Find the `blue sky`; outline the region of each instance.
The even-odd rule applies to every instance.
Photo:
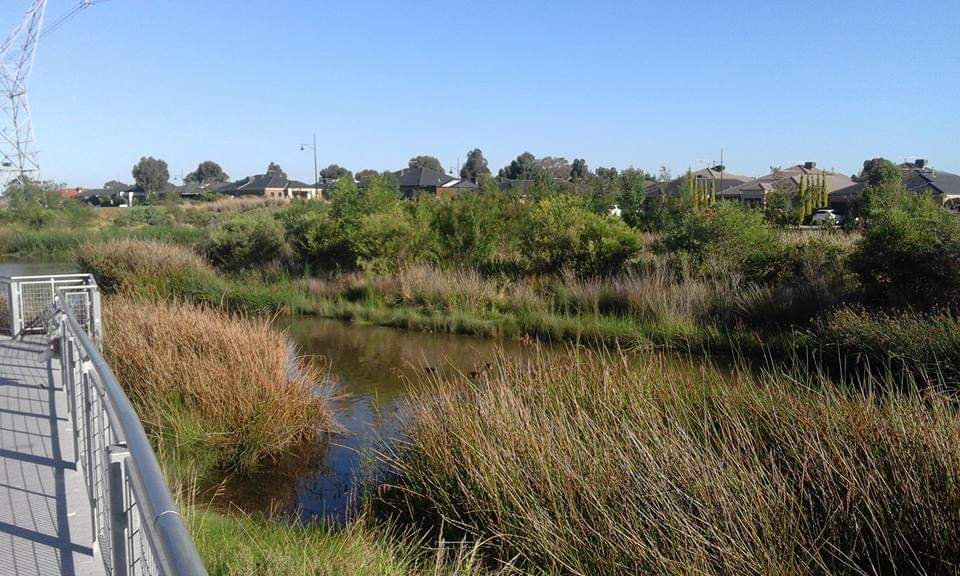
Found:
[[[130,181],[130,166],[143,154],[167,159],[173,175],[192,170],[200,160],[215,159],[233,178],[263,171],[269,161],[279,162],[291,176],[310,181],[313,169],[312,154],[298,150],[317,131],[321,167],[333,161],[352,169],[397,169],[415,154],[435,154],[449,168],[472,147],[482,148],[494,171],[520,153],[586,158],[590,166],[634,166],[654,171],[663,163],[676,173],[718,157],[723,146],[729,171],[754,176],[770,167],[808,160],[851,174],[870,156],[929,158],[936,168],[960,171],[960,1],[859,2],[607,2],[528,1],[366,2],[179,0],[110,0],[90,8],[41,43],[31,80],[31,104],[45,177],[93,187],[113,178]],[[27,0],[6,0],[1,24],[8,30]],[[52,21],[78,0],[49,0],[48,18]]]

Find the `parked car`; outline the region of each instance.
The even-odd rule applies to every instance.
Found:
[[[833,209],[820,209],[815,211],[811,218],[811,225],[818,226],[832,226],[841,224],[842,218],[835,213]]]

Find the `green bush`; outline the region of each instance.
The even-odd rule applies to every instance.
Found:
[[[681,215],[669,228],[660,242],[660,250],[669,253],[678,253],[689,258],[698,270],[710,274],[740,273],[748,281],[768,281],[782,273],[786,249],[773,228],[765,220],[762,212],[748,209],[732,203],[722,202],[714,208],[703,210],[691,210]]]
[[[229,271],[239,271],[259,267],[279,261],[286,255],[286,247],[283,225],[269,214],[250,212],[246,212],[229,218],[217,229],[211,232],[205,250],[210,261],[218,268]]]
[[[904,195],[895,200],[885,197],[881,209],[868,208],[870,214],[863,237],[852,258],[851,267],[859,277],[867,300],[880,304],[921,309],[928,309],[942,306],[956,308],[960,300],[960,218],[937,205],[929,197]]]
[[[302,266],[315,271],[324,270],[349,269],[355,267],[355,257],[351,247],[344,235],[342,228],[332,214],[330,205],[320,201],[295,202],[291,207],[281,212],[279,218],[283,225],[287,240],[295,256]]]
[[[640,245],[636,234],[625,224],[614,217],[596,214],[587,209],[582,200],[575,197],[558,195],[541,200],[531,211],[529,225],[521,240],[522,249],[533,271],[555,272],[568,268],[581,275],[603,275],[620,271],[625,263],[637,253]]]
[[[167,207],[159,206],[134,206],[122,210],[118,216],[114,219],[114,225],[121,227],[172,225],[176,223],[176,218]]]
[[[423,200],[420,202],[432,212],[431,226],[437,237],[440,258],[446,263],[455,263],[460,266],[483,266],[491,260],[502,232],[502,223],[503,215],[500,209],[500,203],[507,200],[498,194],[466,194],[441,198],[430,201]]]
[[[379,272],[395,271],[416,262],[428,262],[433,259],[434,243],[430,229],[423,210],[410,210],[405,206],[398,203],[387,210],[368,214],[361,219],[351,238],[353,250],[357,254],[358,262],[364,269]]]

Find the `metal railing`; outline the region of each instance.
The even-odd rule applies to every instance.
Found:
[[[203,576],[206,571],[182,520],[138,416],[100,351],[100,302],[98,288],[90,275],[65,276],[0,278],[0,282],[11,284],[5,299],[0,289],[0,312],[5,303],[11,332],[15,336],[34,331],[29,317],[48,318],[43,329],[53,328],[53,346],[60,356],[61,375],[73,428],[74,453],[83,476],[91,506],[91,517],[95,541],[100,551],[107,574],[112,576],[161,575]],[[39,309],[38,285],[52,286],[45,311]]]
[[[0,277],[0,330],[11,336],[22,336],[28,334],[44,334],[48,327],[50,308],[58,290],[64,289],[68,294],[69,303],[75,314],[85,328],[98,343],[100,339],[99,313],[100,307],[98,291],[88,289],[95,284],[90,274],[62,274],[64,275]]]

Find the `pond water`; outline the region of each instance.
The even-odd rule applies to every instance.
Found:
[[[483,370],[499,354],[524,357],[534,353],[533,346],[514,340],[497,340],[469,336],[415,332],[315,318],[287,318],[278,320],[278,326],[286,329],[307,359],[326,371],[330,380],[345,394],[337,403],[337,417],[346,432],[328,437],[323,443],[282,459],[277,466],[259,475],[230,481],[224,487],[223,498],[245,510],[263,511],[307,521],[320,519],[330,522],[341,522],[349,518],[357,498],[358,482],[376,472],[371,452],[398,434],[398,410],[411,382],[425,374],[440,374],[459,371],[467,374]],[[559,352],[559,347],[546,347]]]
[[[79,271],[75,264],[66,263],[32,262],[20,261],[8,261],[4,262],[0,262],[0,276],[8,277],[15,276],[62,274],[74,273]]]

